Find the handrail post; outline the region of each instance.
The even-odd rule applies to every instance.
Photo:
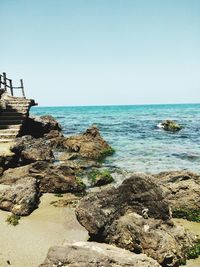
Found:
[[[0,89],[1,87],[2,79],[2,75],[0,73]]]
[[[11,94],[13,97],[13,88],[12,81],[13,80],[9,79],[10,87]]]
[[[4,71],[3,73],[4,87],[5,91],[7,91],[7,84],[6,73]]]
[[[21,86],[22,90],[22,94],[25,99],[25,94],[24,90],[23,79],[20,79]]]

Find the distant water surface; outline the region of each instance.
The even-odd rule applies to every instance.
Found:
[[[186,169],[192,171],[200,172],[200,104],[178,104],[176,105],[149,105],[127,106],[106,106],[62,107],[33,107],[31,110],[32,115],[40,116],[49,114],[55,117],[63,127],[63,131],[66,136],[77,134],[82,132],[91,125],[94,124],[99,128],[103,137],[115,148],[116,152],[113,157],[109,157],[105,163],[133,171],[157,172],[171,170],[181,170]],[[168,133],[157,127],[159,122],[166,119],[170,119],[177,120],[180,124],[184,126],[184,129],[177,133]]]

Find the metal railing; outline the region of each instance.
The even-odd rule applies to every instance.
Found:
[[[14,91],[15,89],[19,89],[20,90],[21,88],[22,94],[22,95],[25,99],[25,95],[24,88],[23,79],[20,79],[20,86],[18,87],[13,86],[13,84],[12,79],[7,78],[7,76],[5,72],[4,71],[1,75],[0,73],[0,89],[2,89],[6,91],[7,93],[10,90],[11,95],[14,96]]]

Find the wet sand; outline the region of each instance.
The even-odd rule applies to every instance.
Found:
[[[74,241],[86,241],[88,237],[86,230],[77,222],[75,215],[74,210],[70,208],[59,208],[49,204],[53,201],[59,200],[58,198],[52,194],[46,194],[41,197],[39,209],[35,210],[31,215],[21,218],[17,226],[8,225],[5,221],[10,213],[4,211],[0,211],[0,267],[6,267],[10,266],[15,267],[37,267],[45,258],[48,250],[50,246],[62,244],[65,241],[73,242]],[[11,266],[5,261],[10,260]]]
[[[174,221],[178,224],[183,226],[188,230],[200,236],[200,223],[195,222],[191,222],[183,219],[174,219]],[[198,259],[192,259],[187,261],[186,267],[200,267],[200,257],[196,258]]]

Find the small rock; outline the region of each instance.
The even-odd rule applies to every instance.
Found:
[[[162,122],[157,126],[160,128],[162,128],[166,131],[175,132],[180,131],[183,127],[176,122],[172,120],[166,120]]]

